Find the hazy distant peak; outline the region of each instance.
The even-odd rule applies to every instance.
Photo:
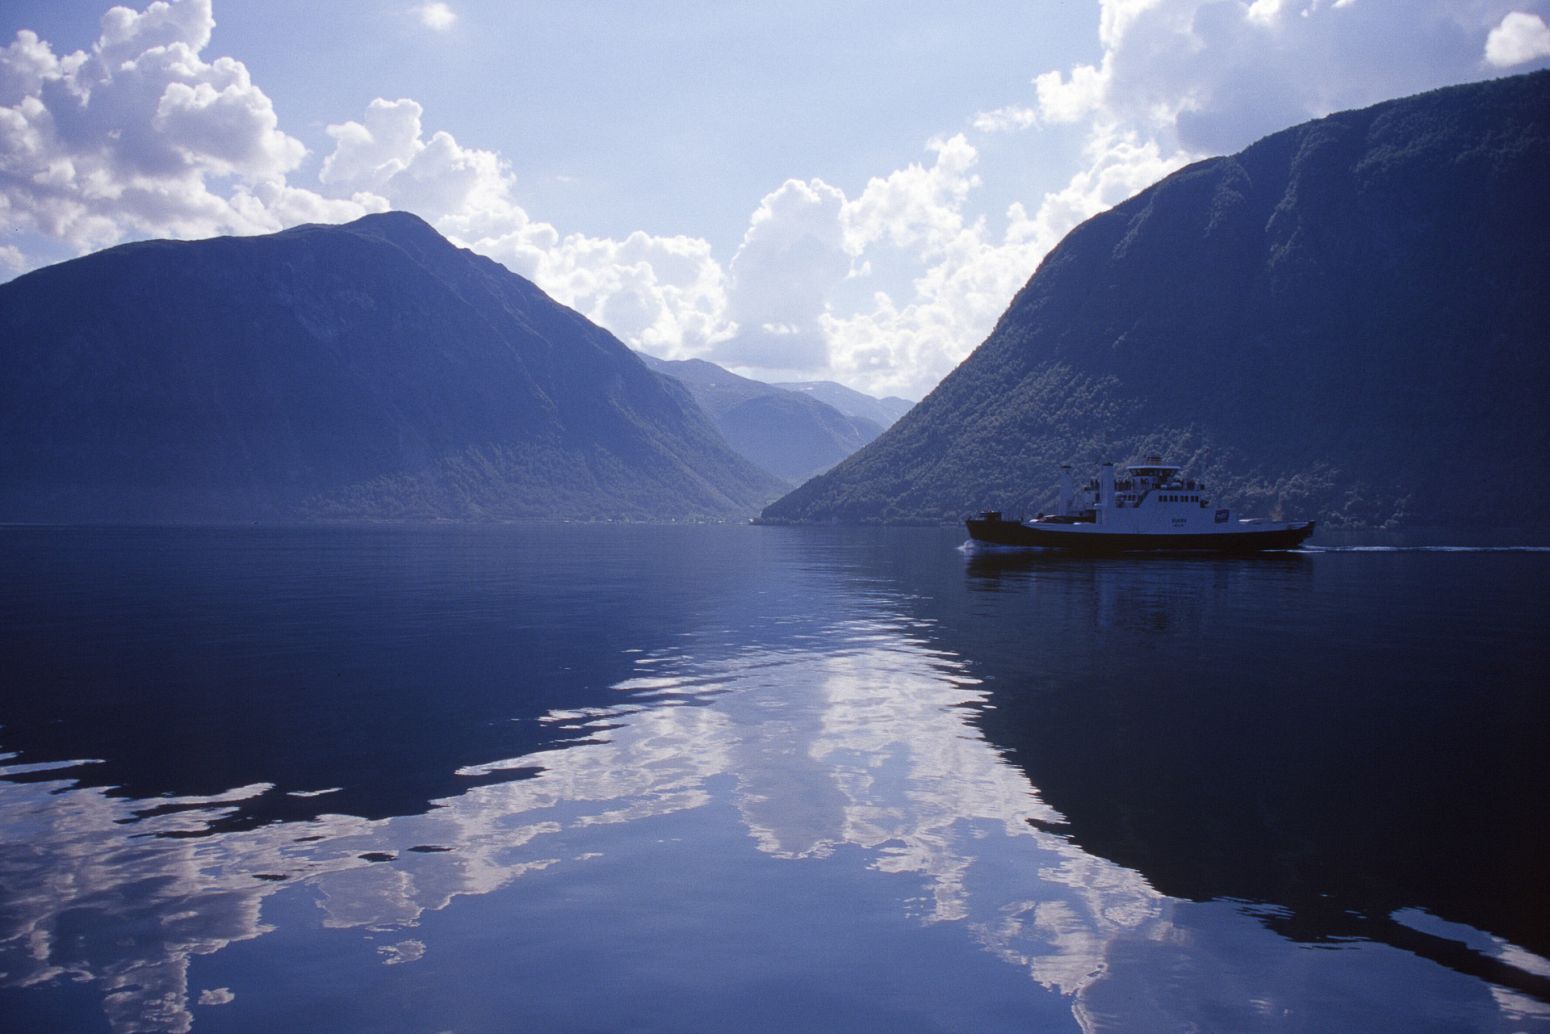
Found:
[[[684,385],[734,449],[764,469],[795,484],[839,462],[878,435],[887,422],[849,413],[810,392],[796,391],[738,375],[703,359],[664,360],[636,351],[647,367]]]
[[[801,382],[781,382],[776,386],[789,390],[799,392],[819,400],[850,416],[870,420],[885,428],[890,426],[913,407],[913,401],[893,396],[880,398],[860,392],[833,381],[805,381]]]

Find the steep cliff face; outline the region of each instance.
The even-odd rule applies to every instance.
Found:
[[[1159,452],[1215,483],[1220,496],[1249,510],[1315,516],[1332,525],[1550,527],[1550,482],[1534,473],[1550,458],[1550,289],[1550,72],[1438,91],[1333,116],[1275,134],[1238,154],[1194,164],[1074,230],[1046,259],[983,344],[926,399],[869,447],[767,508],[768,518],[803,521],[951,520],[982,506],[1030,513],[1052,505],[1059,463],[1093,464]]]
[[[647,370],[619,341],[496,263],[455,247],[415,216],[390,212],[343,226],[305,226],[264,237],[131,244],[50,267],[0,286],[0,521],[169,521],[336,518],[657,519],[724,517],[752,513],[779,490],[776,482],[733,453],[685,392]]]

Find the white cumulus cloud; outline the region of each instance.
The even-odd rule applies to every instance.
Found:
[[[730,267],[728,318],[735,324],[735,334],[717,345],[712,358],[747,368],[784,374],[829,367],[828,342],[820,321],[827,311],[831,290],[848,275],[851,263],[841,219],[846,200],[840,190],[817,179],[806,182],[792,179],[762,199]]]
[[[370,103],[362,121],[330,125],[326,131],[335,142],[335,150],[325,159],[318,178],[327,185],[386,197],[395,207],[416,212],[432,222],[456,215],[466,219],[477,214],[501,224],[514,218],[511,196],[514,178],[505,162],[493,151],[462,147],[449,133],[437,132],[425,138],[422,125],[423,108],[409,98],[393,101],[377,98]]]
[[[1490,65],[1499,68],[1510,68],[1550,56],[1550,29],[1539,15],[1514,10],[1505,15],[1500,23],[1492,29],[1486,41],[1485,58]]]
[[[962,133],[946,140],[934,140],[927,145],[936,158],[929,167],[915,163],[884,176],[872,178],[859,197],[845,206],[843,217],[847,241],[856,253],[875,242],[885,241],[897,248],[914,248],[928,254],[940,251],[963,230],[963,203],[980,182],[973,170],[979,156]]]
[[[208,62],[201,55],[215,25],[210,0],[159,0],[139,12],[115,6],[102,17],[100,35],[90,50],[59,56],[33,32],[23,30],[0,53],[0,213],[12,227],[54,238],[83,251],[134,236],[202,237],[224,232],[251,233],[282,228],[285,222],[269,201],[341,219],[364,213],[370,206],[354,199],[302,197],[284,179],[303,161],[304,146],[282,130],[269,97],[253,83],[244,64],[225,56]]]
[[[1539,16],[1512,10],[1515,0],[1423,0],[1406,4],[1351,0],[1101,0],[1100,36],[1106,50],[1098,63],[1042,72],[1034,79],[1040,120],[1116,124],[1156,137],[1161,147],[1199,155],[1232,152],[1275,130],[1340,110],[1482,77],[1481,51],[1517,65],[1547,55],[1533,49],[1545,25]]]

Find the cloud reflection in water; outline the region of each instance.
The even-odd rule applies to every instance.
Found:
[[[264,920],[264,899],[308,887],[327,927],[385,933],[395,942],[376,949],[386,965],[412,964],[437,952],[432,935],[400,936],[460,896],[491,894],[538,870],[559,873],[609,853],[621,828],[719,803],[730,804],[755,846],[768,856],[810,866],[854,848],[873,872],[915,878],[924,893],[899,903],[901,912],[924,924],[956,924],[993,955],[1023,970],[1040,986],[1070,999],[1074,1024],[1090,1031],[1162,1018],[1147,995],[1110,995],[1097,1007],[1089,995],[1124,959],[1173,951],[1201,933],[1178,925],[1179,903],[1157,894],[1140,874],[1086,853],[1050,828],[1061,822],[1015,765],[1007,763],[969,721],[986,696],[965,661],[932,648],[923,626],[894,618],[868,618],[825,628],[804,647],[750,648],[719,657],[696,657],[692,640],[678,653],[642,654],[616,706],[550,712],[543,720],[585,734],[566,745],[460,771],[469,778],[517,768],[537,772],[529,778],[474,786],[423,814],[375,820],[337,814],[249,829],[211,829],[238,800],[275,790],[260,784],[201,799],[128,800],[63,781],[0,784],[0,827],[10,832],[0,851],[0,982],[25,988],[55,981],[96,981],[114,1031],[191,1030],[191,1004],[243,1003],[229,988],[189,989],[190,960],[272,932]],[[1229,980],[1219,995],[1265,1020],[1274,1019],[1273,994]],[[1271,937],[1245,918],[1233,937]],[[1505,1013],[1524,1017],[1522,1001],[1502,1000]],[[1145,979],[1217,979],[1175,974]]]

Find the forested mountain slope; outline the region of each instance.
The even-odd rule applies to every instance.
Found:
[[[983,344],[916,407],[870,446],[767,508],[767,519],[794,521],[948,521],[983,507],[1030,513],[1053,505],[1059,463],[1074,462],[1082,474],[1103,460],[1125,461],[1155,451],[1213,483],[1218,498],[1247,510],[1318,518],[1328,526],[1550,527],[1550,481],[1537,475],[1550,457],[1550,234],[1550,72],[1445,89],[1336,115],[1277,133],[1237,154],[1193,164],[1075,229],[1044,261]]]
[[[354,518],[564,519],[701,519],[750,515],[780,491],[778,483],[734,453],[683,389],[648,370],[621,342],[498,264],[452,245],[414,215],[388,212],[341,226],[301,226],[270,236],[130,244],[36,271],[0,287],[0,520],[121,522]]]

